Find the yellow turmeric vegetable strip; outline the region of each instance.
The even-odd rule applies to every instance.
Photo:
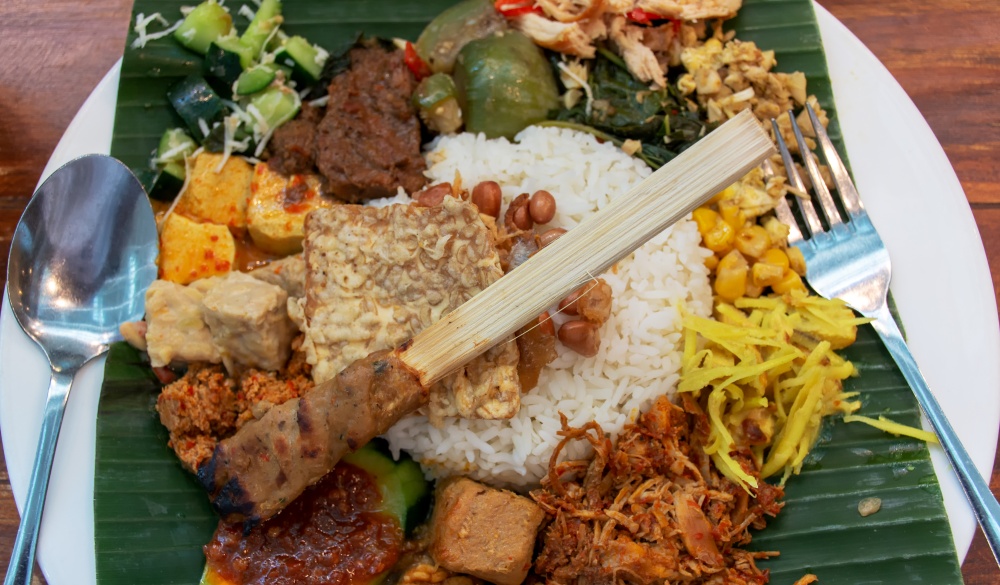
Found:
[[[742,345],[754,344],[759,345],[777,345],[773,332],[760,328],[739,326],[690,315],[684,317],[683,322],[684,327],[693,329],[705,337],[721,345],[723,341],[736,342]]]
[[[753,298],[743,297],[733,302],[736,307],[741,309],[748,308],[771,309],[784,304],[783,300],[779,297],[765,297]]]
[[[728,325],[732,325],[744,327],[755,325],[747,316],[744,312],[729,304],[720,302],[715,307],[715,312],[721,317],[725,319],[724,323]]]
[[[773,389],[773,400],[776,407],[776,427],[780,428],[783,426],[788,417],[787,411],[784,404],[785,400],[783,390],[780,386],[775,386]]]
[[[685,358],[682,365],[682,375],[686,376],[700,368],[704,368],[708,359],[712,357],[712,353],[711,350],[705,349],[695,353],[689,358]]]
[[[739,380],[743,380],[760,374],[775,366],[779,366],[792,361],[798,357],[796,354],[791,354],[755,365],[738,365],[704,369],[692,372],[683,379],[678,386],[678,392],[690,392],[700,390],[711,384],[717,388],[724,388]],[[712,384],[712,381],[725,377],[724,382]]]
[[[823,381],[818,371],[811,377],[813,378],[800,394],[804,399],[800,402],[797,398],[796,403],[790,411],[788,422],[780,432],[781,436],[769,454],[761,473],[761,477],[769,477],[785,466],[795,453],[800,440],[807,430],[807,426],[815,413],[822,394]]]
[[[683,364],[688,365],[694,357],[697,350],[697,332],[690,328],[685,327],[684,336],[684,343]]]
[[[715,465],[725,476],[739,485],[750,494],[750,488],[758,488],[757,479],[747,474],[737,462],[727,455],[723,455],[721,452],[712,454],[711,457]]]
[[[717,449],[712,458],[718,457],[722,461],[723,465],[717,465],[724,475],[742,485],[747,490],[746,486],[757,487],[756,479],[744,472],[737,462],[730,457],[729,450],[734,446],[735,442],[722,420],[722,412],[727,401],[726,390],[715,390],[709,395],[707,412],[712,424],[712,432],[717,436],[716,445]]]
[[[788,363],[800,356],[795,353],[791,353],[768,361],[763,362],[756,366],[751,367],[745,366],[736,366],[737,370],[727,379],[717,386],[721,387],[726,387],[740,380],[745,380],[767,372],[771,369]],[[746,368],[741,372],[738,370],[742,368]]]
[[[886,432],[896,435],[906,436],[930,443],[939,444],[938,439],[934,433],[892,421],[883,416],[879,416],[877,420],[865,416],[857,415],[846,415],[843,420],[846,422],[861,422]]]

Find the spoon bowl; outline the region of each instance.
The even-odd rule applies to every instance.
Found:
[[[145,291],[156,276],[157,234],[153,211],[140,183],[123,163],[105,155],[88,155],[74,160],[56,170],[34,193],[14,232],[8,264],[7,287],[11,308],[20,326],[43,350],[51,365],[52,373],[37,450],[21,522],[4,585],[28,583],[31,574],[45,494],[62,417],[74,375],[87,362],[105,352],[113,341],[120,340],[119,325],[143,317]]]

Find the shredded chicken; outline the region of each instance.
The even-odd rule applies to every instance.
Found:
[[[730,18],[736,15],[742,4],[742,0],[637,0],[636,7],[644,11],[679,20],[690,21],[714,18]]]
[[[627,65],[629,70],[641,81],[650,82],[659,87],[666,87],[665,72],[651,49],[643,44],[644,28],[627,24],[626,18],[622,16],[616,16],[611,19],[610,26],[610,38]]]
[[[587,58],[594,58],[596,51],[591,38],[580,24],[575,22],[569,23],[551,20],[533,13],[528,13],[515,17],[512,21],[513,26],[529,37],[538,45],[562,53]]]
[[[612,48],[622,57],[630,71],[639,79],[659,87],[666,87],[665,77],[668,67],[678,65],[681,50],[692,45],[699,39],[704,37],[706,19],[727,19],[735,15],[742,4],[742,0],[536,0],[542,14],[531,12],[515,16],[510,19],[512,25],[541,46],[564,54],[593,59],[598,41],[610,39]]]
[[[552,519],[541,533],[541,547],[535,562],[535,572],[550,583],[630,583],[765,584],[767,574],[756,567],[755,561],[778,553],[750,552],[737,547],[750,542],[750,528],[763,528],[766,516],[774,516],[781,508],[782,489],[762,482],[753,496],[718,473],[703,450],[710,429],[707,417],[694,400],[686,399],[682,409],[663,396],[635,423],[627,426],[614,446],[595,422],[574,429],[563,415],[562,441],[554,450],[542,488],[530,494]],[[559,454],[568,441],[587,440],[594,449],[593,459],[559,462]],[[758,474],[748,449],[734,453],[748,473]]]

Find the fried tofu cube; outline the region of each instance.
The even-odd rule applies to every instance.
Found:
[[[196,157],[190,170],[191,175],[188,187],[180,197],[176,210],[184,215],[212,223],[235,228],[245,228],[247,219],[247,206],[249,202],[253,167],[240,157],[230,156],[220,168],[223,159],[221,154],[203,153]]]
[[[221,361],[220,355],[212,340],[212,333],[204,322],[202,314],[202,300],[212,281],[203,280],[191,286],[185,286],[164,280],[155,280],[146,291],[145,301],[147,329],[145,335],[145,340],[152,367],[165,366],[175,361],[186,363],[198,361],[216,363]]]
[[[272,170],[266,162],[255,165],[250,189],[251,195],[247,210],[247,226],[250,236],[258,247],[266,251],[282,255],[290,255],[302,251],[305,217],[311,211],[333,205],[332,200],[323,196],[320,178],[315,175],[299,174],[287,176]]]
[[[430,525],[432,539],[429,552],[437,563],[448,570],[474,576],[499,585],[518,585],[523,582],[531,565],[536,536],[546,513],[529,498],[506,491],[492,488],[465,478],[457,478],[440,483],[435,498],[435,506]]]
[[[202,301],[205,321],[211,331],[214,345],[219,348],[223,362],[230,371],[234,371],[235,363],[272,371],[278,370],[286,364],[291,352],[291,342],[297,331],[288,316],[286,307],[288,295],[282,288],[242,273],[234,272],[207,292]]]
[[[187,284],[202,278],[228,273],[232,269],[235,259],[236,246],[234,237],[226,226],[207,223],[199,223],[181,215],[175,211],[167,217],[162,228],[160,238],[159,275],[162,279],[181,284]]]
[[[306,267],[303,255],[297,254],[276,260],[246,273],[253,277],[278,286],[285,290],[290,298],[301,298],[305,296],[305,275]]]

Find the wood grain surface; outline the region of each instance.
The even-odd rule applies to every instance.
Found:
[[[820,2],[858,36],[886,66],[905,89],[929,123],[956,170],[976,219],[990,264],[995,291],[1000,283],[1000,102],[1000,2],[976,0],[825,0]],[[0,4],[0,150],[0,275],[6,275],[6,262],[13,230],[50,154],[79,107],[122,52],[129,22],[130,0],[3,0]],[[963,565],[964,581],[970,585],[1000,584],[1000,570],[979,532]],[[6,564],[19,523],[4,463],[0,459],[0,563]],[[990,487],[1000,496],[1000,466],[995,466]],[[45,583],[37,569],[34,582]]]

